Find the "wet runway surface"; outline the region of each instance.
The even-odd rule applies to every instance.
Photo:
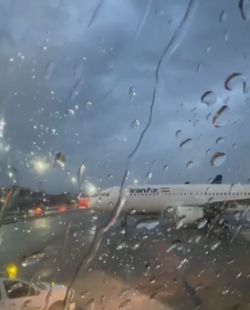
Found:
[[[96,231],[106,223],[109,215],[94,214],[87,211],[80,211],[51,217],[47,217],[5,225],[0,230],[0,266],[3,274],[7,263],[13,262],[20,267],[19,278],[34,280],[53,281],[69,285],[77,268],[81,266],[73,285],[76,290],[78,309],[216,309],[228,309],[235,310],[250,309],[250,271],[249,257],[250,234],[248,229],[230,232],[222,229],[209,229],[206,224],[202,229],[181,227],[177,230],[169,223],[165,219],[157,218],[152,219],[132,216],[127,219],[126,226],[118,223],[102,236],[102,240],[98,249],[92,253],[93,260],[86,267],[86,255],[89,254]]]

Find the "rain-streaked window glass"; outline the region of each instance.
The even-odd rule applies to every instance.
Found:
[[[249,268],[250,230],[250,140],[249,136],[250,102],[250,0],[73,0],[50,0],[36,1],[0,0],[0,61],[1,65],[0,92],[0,309],[42,309],[47,310],[76,309],[150,309],[224,309],[241,310],[249,308],[250,272]]]

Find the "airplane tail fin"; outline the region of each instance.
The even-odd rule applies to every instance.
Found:
[[[216,176],[211,182],[211,184],[221,184],[222,182],[223,176],[219,174],[219,175]]]

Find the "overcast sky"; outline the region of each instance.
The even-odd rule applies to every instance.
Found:
[[[243,78],[247,85],[250,76],[249,53],[250,14],[246,11],[244,20],[236,0],[193,0],[191,12],[187,12],[189,0],[73,0],[52,0],[36,1],[0,0],[0,58],[1,72],[0,95],[1,102],[0,117],[3,127],[0,131],[0,151],[1,185],[11,185],[15,179],[22,185],[54,192],[77,189],[78,185],[74,183],[78,168],[83,163],[86,167],[84,178],[103,188],[119,184],[123,175],[128,156],[135,146],[148,121],[154,88],[156,84],[155,75],[157,64],[167,44],[176,36],[172,49],[163,60],[160,67],[152,121],[139,148],[130,161],[130,182],[137,178],[140,183],[183,183],[187,181],[205,183],[219,172],[223,174],[225,182],[246,182],[250,176],[250,112],[250,92],[243,92]],[[226,160],[218,167],[211,166],[210,159],[215,152],[226,153]],[[213,115],[225,104],[230,107],[218,121],[221,127],[217,128],[212,124]],[[201,102],[201,96],[207,91],[213,91],[217,101],[210,106]],[[224,86],[225,80],[233,73],[241,73],[244,77],[237,78],[231,83],[232,91],[226,90]],[[64,170],[60,165],[53,165],[54,156],[60,151],[66,159]],[[46,171],[37,171],[35,162],[45,162]],[[181,149],[180,143],[189,138],[193,140]],[[152,177],[148,180],[145,176],[152,171]],[[223,137],[219,144],[215,144],[218,137]],[[182,26],[184,15],[189,14]],[[176,130],[181,131],[176,138]]]

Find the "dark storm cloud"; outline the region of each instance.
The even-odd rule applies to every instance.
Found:
[[[1,155],[2,170],[6,169],[6,163],[17,166],[23,185],[34,186],[41,180],[46,189],[59,191],[69,188],[70,179],[83,161],[87,165],[87,177],[103,187],[119,183],[129,154],[136,143],[142,130],[147,123],[155,79],[154,73],[162,51],[180,23],[187,7],[187,1],[116,1],[76,1],[72,2],[47,0],[42,2],[26,1],[26,5],[17,1],[0,1],[2,27],[0,31],[0,62],[3,74],[0,82],[1,113],[7,122],[5,140],[11,144],[11,152]],[[238,88],[229,93],[223,88],[224,81],[231,72],[243,72],[247,79],[250,71],[246,66],[249,47],[248,34],[250,23],[241,19],[236,1],[201,1],[189,25],[185,26],[178,48],[170,58],[164,59],[159,73],[160,77],[152,123],[131,165],[131,176],[142,180],[150,167],[150,163],[155,160],[152,182],[182,182],[187,180],[203,182],[216,173],[223,173],[229,183],[235,180],[244,182],[250,172],[247,168],[238,174],[238,167],[243,160],[247,166],[246,153],[249,149],[247,135],[247,106],[235,108],[235,101],[244,101],[247,96]],[[56,168],[39,177],[32,167],[27,167],[26,163],[36,158],[45,158],[51,163],[55,154],[59,151],[66,155],[66,172]],[[229,120],[225,127],[215,129],[205,116],[210,112],[215,114],[227,96],[231,96]],[[220,148],[228,154],[227,160],[223,166],[215,169],[210,166],[209,157],[205,152],[209,148],[215,151]],[[209,107],[200,102],[201,95],[208,90],[214,90],[218,99],[215,106]],[[192,137],[192,145],[186,151],[179,148],[180,141]],[[224,145],[215,145],[215,140],[220,135],[226,137]],[[244,126],[232,124],[235,114],[244,122]],[[137,95],[129,99],[129,90],[133,86]],[[1,173],[2,184],[10,181],[5,173]],[[131,128],[131,123],[138,119],[141,125],[137,128]],[[188,170],[185,166],[191,159],[195,165]],[[221,24],[219,18],[224,9],[226,18]],[[180,138],[175,138],[175,132],[179,129],[183,130]],[[166,172],[161,169],[166,163],[170,169]],[[237,141],[237,148],[232,150],[233,141]],[[74,115],[69,115],[68,109],[74,110]],[[93,102],[91,106],[86,105],[87,101]],[[224,39],[228,30],[228,41]],[[200,63],[200,73],[196,69]],[[197,111],[189,112],[196,107]],[[113,177],[106,177],[112,173]]]

